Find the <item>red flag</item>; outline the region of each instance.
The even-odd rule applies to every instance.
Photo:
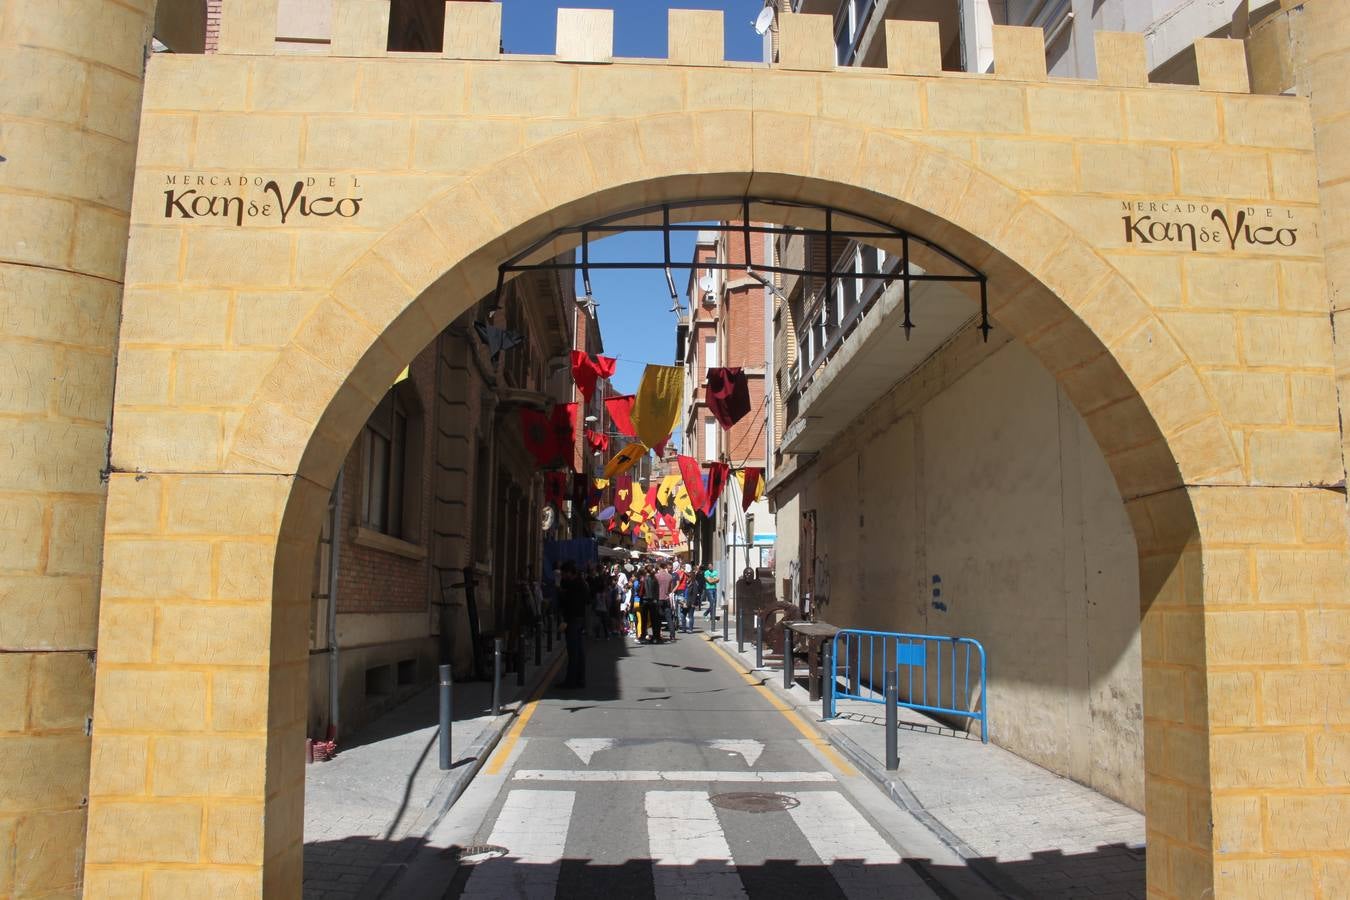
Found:
[[[743,369],[739,367],[730,368],[711,368],[707,370],[707,403],[710,411],[724,429],[729,429],[750,412],[751,405],[748,382]]]
[[[695,510],[704,510],[707,505],[701,469],[698,461],[693,457],[681,455],[676,458],[690,502]]]
[[[608,415],[618,431],[625,436],[636,437],[636,430],[632,422],[631,415],[636,395],[623,395],[608,398],[604,401]]]
[[[707,492],[706,505],[703,510],[707,515],[711,515],[712,510],[724,488],[730,472],[730,466],[724,463],[717,462],[709,464],[709,476]]]
[[[569,485],[568,473],[560,471],[545,472],[545,494],[546,502],[559,508],[567,498],[567,493]]]
[[[621,501],[625,510],[627,508],[627,504],[631,499],[632,479],[631,475],[624,474],[616,476],[612,481],[611,485],[613,492],[612,496],[616,499],[614,505],[619,506]]]
[[[575,445],[575,426],[578,403],[554,405],[550,418],[550,426],[552,433],[554,458],[570,468],[573,464],[573,449]]]
[[[748,511],[753,502],[759,499],[763,492],[764,482],[764,469],[760,467],[745,467],[743,471],[742,498],[743,511]]]
[[[653,448],[655,455],[658,460],[664,458],[664,451],[672,436],[673,435],[667,435],[662,441]]]
[[[602,356],[594,357],[581,350],[572,350],[571,355],[571,367],[574,380],[584,399],[589,402],[594,392],[598,378],[611,378],[616,368],[617,360]]]
[[[609,435],[587,428],[585,431],[585,436],[588,446],[593,450],[603,451],[608,449],[609,445]]]
[[[527,449],[535,459],[538,466],[542,468],[551,465],[555,456],[555,447],[553,427],[549,417],[537,410],[521,407],[519,411],[523,440]]]

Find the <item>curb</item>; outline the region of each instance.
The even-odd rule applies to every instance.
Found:
[[[949,849],[963,860],[970,870],[1001,896],[1016,900],[1036,900],[1026,889],[999,871],[924,807],[902,779],[885,770],[883,764],[847,736],[827,727],[816,711],[812,714],[801,716],[820,736],[844,755],[895,804],[922,824]],[[810,703],[802,704],[799,699],[783,689],[773,678],[767,677],[773,670],[753,667],[737,652],[733,652],[721,643],[719,638],[710,637],[707,642],[751,674],[760,673],[764,675],[763,685],[798,712],[811,712]]]
[[[528,685],[518,689],[511,702],[516,703],[514,708],[497,716],[464,751],[468,763],[448,772],[443,794],[439,789],[432,801],[419,814],[402,838],[410,844],[394,858],[387,860],[358,893],[357,900],[373,900],[392,895],[387,892],[395,887],[411,861],[424,846],[427,837],[440,823],[482,768],[527,701],[554,675],[565,652],[560,646],[550,659],[545,659]]]

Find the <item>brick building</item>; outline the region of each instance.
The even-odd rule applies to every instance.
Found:
[[[472,677],[482,658],[482,636],[516,629],[525,592],[539,579],[542,540],[574,533],[564,507],[546,534],[539,517],[545,504],[543,478],[522,439],[519,407],[541,408],[571,401],[575,390],[566,366],[571,349],[597,340],[598,323],[577,309],[570,278],[551,272],[529,272],[505,283],[499,312],[489,317],[491,297],[472,307],[422,351],[392,385],[347,455],[320,540],[310,620],[310,733],[322,738],[336,719],[345,734],[432,681],[438,656],[441,603],[449,604],[449,645],[457,677]],[[523,342],[494,359],[474,328],[481,321],[518,333]],[[577,442],[567,461],[575,471],[581,462],[580,413]]]
[[[733,222],[722,222],[720,228],[697,232],[687,290],[688,320],[680,325],[688,330],[684,355],[685,391],[682,427],[684,452],[700,461],[704,469],[711,462],[725,462],[734,468],[765,466],[770,411],[766,361],[766,312],[769,294],[762,282],[748,275],[747,269],[762,266],[769,250],[763,239],[752,240],[748,265],[744,245]],[[734,478],[729,483],[712,519],[700,519],[692,544],[694,562],[712,561],[724,572],[740,572],[747,565],[758,567],[770,560],[773,541],[772,517],[762,499],[743,512],[739,488]],[[722,428],[709,410],[707,400],[707,371],[718,366],[742,368],[749,386],[751,411],[728,430]]]

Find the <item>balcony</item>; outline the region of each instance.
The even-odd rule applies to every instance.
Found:
[[[980,319],[980,304],[957,283],[942,281],[919,281],[911,287],[911,316],[914,326],[907,336],[903,284],[895,278],[903,261],[898,257],[876,256],[870,270],[864,254],[875,249],[863,247],[840,275],[831,294],[815,303],[803,317],[805,323],[798,331],[798,353],[793,382],[784,398],[788,419],[780,448],[783,454],[808,454],[820,451],[847,426],[917,368],[971,321]],[[922,271],[911,265],[911,272],[922,276]]]

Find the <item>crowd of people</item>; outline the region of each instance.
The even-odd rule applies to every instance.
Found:
[[[679,561],[663,560],[654,563],[601,566],[593,563],[583,572],[570,562],[562,563],[558,595],[558,605],[568,652],[567,674],[561,686],[574,688],[585,687],[584,639],[589,619],[596,638],[631,638],[640,644],[659,644],[676,639],[676,633],[692,634],[699,614],[716,628],[720,574],[712,563],[704,563],[696,569]]]

